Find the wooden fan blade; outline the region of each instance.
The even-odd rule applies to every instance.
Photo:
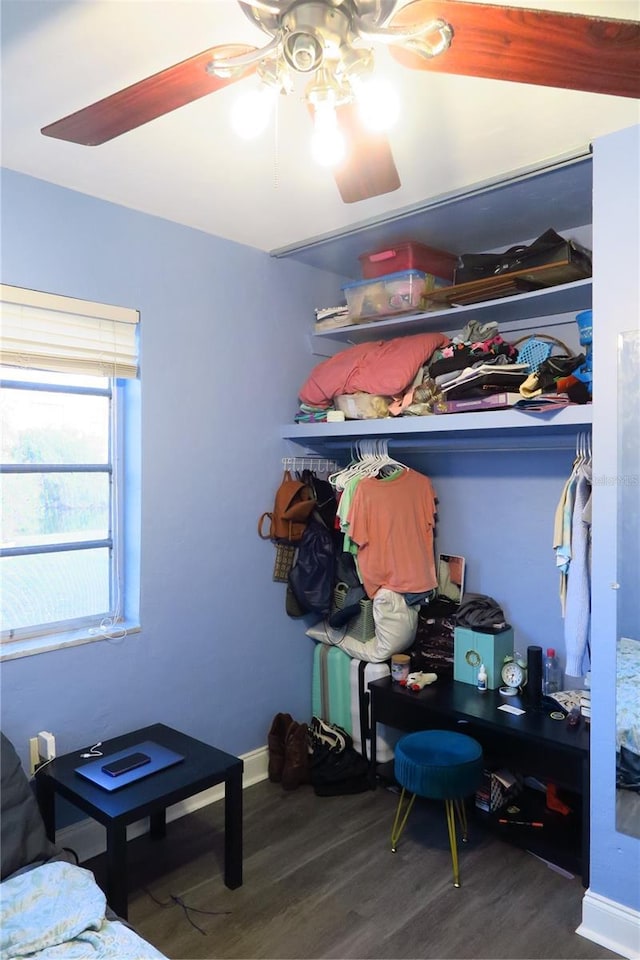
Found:
[[[257,63],[249,66],[229,78],[218,78],[207,73],[206,67],[216,53],[219,58],[239,56],[254,51],[255,47],[243,45],[227,45],[211,48],[145,79],[42,128],[41,133],[47,136],[84,145],[99,145],[176,109],[248,76],[256,70]]]
[[[350,103],[337,107],[336,112],[339,128],[345,138],[347,145],[347,154],[345,162],[333,171],[336,182],[343,201],[347,203],[352,203],[394,191],[401,186],[389,143],[385,135],[370,133],[363,127],[354,104]]]
[[[403,65],[411,68],[503,80],[634,98],[640,97],[640,22],[610,19],[582,15],[451,0],[415,0],[399,11],[392,21],[393,27],[424,23],[439,17],[452,25],[454,35],[450,49],[432,59],[425,59],[403,47],[392,46],[392,55]]]

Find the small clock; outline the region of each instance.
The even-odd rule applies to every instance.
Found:
[[[501,695],[508,696],[514,696],[518,694],[527,681],[527,673],[526,664],[521,658],[517,653],[513,656],[506,656],[501,671],[501,678],[505,684],[498,689]]]

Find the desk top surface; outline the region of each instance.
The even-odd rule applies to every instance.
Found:
[[[377,702],[392,710],[397,707],[398,711],[423,711],[458,720],[464,720],[492,730],[551,745],[555,748],[584,754],[589,752],[589,726],[582,718],[577,728],[570,727],[566,720],[554,720],[550,716],[551,709],[547,706],[532,706],[521,696],[505,697],[496,690],[478,691],[475,686],[454,680],[437,682],[418,691],[407,690],[387,677],[369,683],[369,687]],[[502,704],[525,710],[523,714],[517,715],[498,709]]]
[[[136,814],[140,808],[161,798],[165,798],[168,806],[176,795],[184,795],[186,789],[194,793],[216,782],[223,782],[234,767],[242,766],[242,760],[163,724],[155,724],[105,742],[100,746],[107,764],[109,755],[147,740],[155,742],[184,755],[184,761],[138,780],[111,793],[84,779],[75,772],[75,768],[91,759],[83,760],[80,755],[86,748],[58,757],[36,774],[36,784],[41,779],[50,779],[59,791],[73,801],[81,801],[80,806],[94,815],[100,814],[110,819]]]

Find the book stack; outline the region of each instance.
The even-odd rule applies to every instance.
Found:
[[[589,670],[584,679],[584,688],[580,692],[580,710],[581,714],[587,723],[590,723],[591,715],[591,694],[590,690],[591,674]]]
[[[491,800],[490,775],[485,772],[480,786],[476,789],[475,800],[475,806],[480,809],[484,810],[486,812],[490,812],[491,808]]]
[[[588,722],[590,722],[591,716],[591,696],[590,689],[581,690],[580,703],[580,711],[583,718]]]
[[[506,803],[520,792],[520,784],[517,777],[505,768],[496,771],[484,770],[481,782],[476,791],[475,798],[475,806],[487,812],[494,812],[502,808]]]

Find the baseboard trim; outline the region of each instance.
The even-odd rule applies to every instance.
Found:
[[[105,827],[90,819],[84,819],[56,832],[56,843],[60,846],[74,849],[81,863],[106,851]],[[166,819],[170,822],[220,800],[224,797],[224,785],[220,784],[167,808]],[[243,789],[267,778],[268,762],[268,748],[264,746],[241,756],[244,763],[243,782]],[[142,835],[148,831],[148,819],[146,818],[127,826],[127,841]]]
[[[625,906],[593,892],[589,888],[583,899],[582,922],[576,931],[580,935],[630,960],[640,960],[640,912]]]

